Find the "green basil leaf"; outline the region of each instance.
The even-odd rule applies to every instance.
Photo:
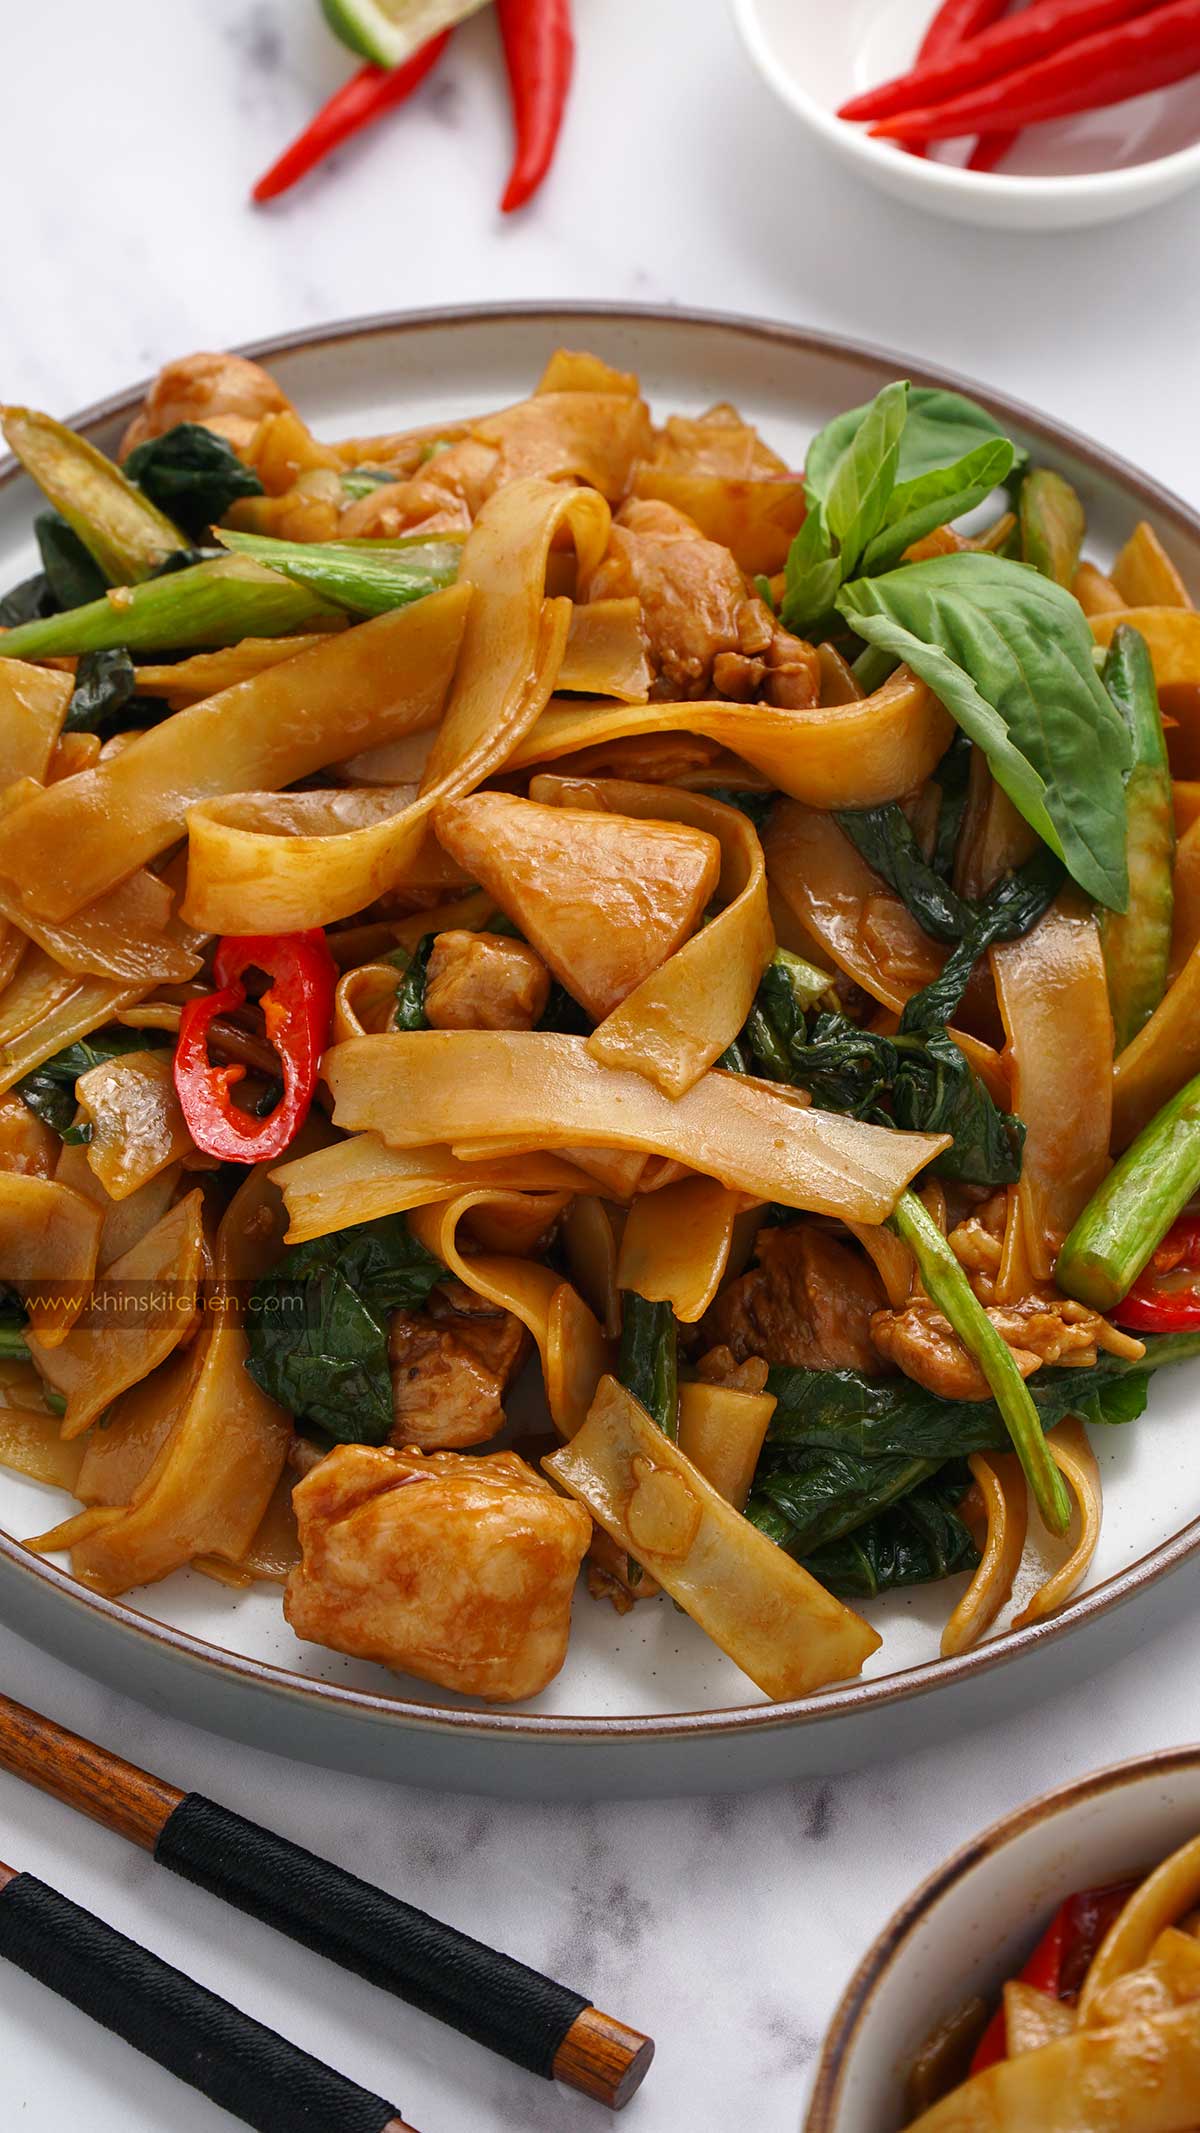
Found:
[[[881,1592],[930,1582],[977,1567],[980,1551],[958,1511],[971,1479],[969,1469],[957,1463],[918,1485],[897,1503],[839,1541],[828,1544],[804,1558],[804,1567],[827,1589],[843,1599],[875,1599]]]
[[[802,635],[831,613],[842,581],[841,565],[835,553],[820,503],[810,503],[805,521],[790,545],[785,567],[785,582],[780,614],[784,627],[794,634]]]
[[[908,547],[942,525],[951,523],[980,504],[1011,475],[1015,459],[1015,448],[1007,438],[996,438],[983,444],[949,467],[933,470],[895,488],[884,527],[871,541],[862,556],[861,569],[868,574],[877,574],[896,565]]]
[[[92,1128],[87,1121],[76,1129],[73,1124],[77,1106],[75,1091],[76,1080],[98,1063],[121,1054],[164,1047],[170,1041],[155,1031],[115,1027],[101,1029],[61,1050],[15,1083],[16,1091],[30,1110],[64,1140],[74,1143],[90,1140]]]
[[[1070,593],[1023,565],[986,554],[966,552],[935,558],[843,587],[835,604],[862,638],[909,663],[987,756],[996,779],[1041,838],[1060,856],[1079,885],[1110,909],[1123,910],[1127,903],[1125,771],[1130,763],[1129,733],[1096,674],[1088,621]]]
[[[962,395],[941,388],[911,387],[908,398],[908,415],[901,441],[897,482],[902,485],[963,460],[981,446],[1005,435],[996,422],[981,406]],[[869,403],[840,414],[813,439],[805,459],[805,480],[813,494],[826,495],[834,467],[868,412]],[[1016,464],[1023,464],[1027,455],[1018,447],[1014,447]]]
[[[898,381],[884,388],[870,405],[831,472],[828,489],[823,499],[825,522],[838,547],[842,577],[851,576],[864,550],[885,522],[896,483],[902,433],[906,422],[909,387],[906,381]]]

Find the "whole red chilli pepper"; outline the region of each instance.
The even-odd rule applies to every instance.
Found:
[[[391,70],[367,64],[342,85],[256,184],[251,195],[255,202],[264,203],[285,193],[353,135],[411,96],[440,59],[451,34],[449,29],[432,38],[401,65]]]
[[[1020,128],[1120,102],[1183,79],[1200,69],[1200,0],[1170,0],[1115,29],[1107,28],[941,104],[897,114],[870,129],[881,138],[944,139],[1006,126]]]
[[[507,214],[523,206],[539,188],[553,160],[573,72],[574,48],[569,0],[497,0],[497,10],[508,74],[516,137],[514,159],[500,208]]]
[[[942,0],[927,29],[917,54],[916,67],[920,69],[937,63],[955,53],[962,44],[989,27],[1005,13],[1008,0]],[[923,144],[905,144],[911,153],[921,156],[927,152]]]
[[[1033,0],[1033,4],[972,38],[939,64],[914,70],[849,100],[838,111],[842,119],[877,120],[944,102],[976,86],[1031,63],[1091,35],[1120,25],[1151,8],[1155,0]]]
[[[175,1086],[188,1128],[198,1149],[224,1160],[251,1163],[275,1158],[285,1150],[302,1126],[311,1104],[332,1014],[337,970],[322,930],[290,934],[221,938],[213,960],[214,991],[187,1003],[182,1011],[173,1069]],[[280,1057],[284,1088],[281,1098],[266,1116],[259,1118],[234,1103],[231,1090],[246,1074],[242,1064],[216,1065],[209,1058],[207,1036],[215,1017],[237,1011],[246,1001],[245,973],[257,967],[272,979],[261,1000],[266,1037]]]

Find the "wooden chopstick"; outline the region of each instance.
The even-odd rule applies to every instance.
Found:
[[[156,1861],[543,2078],[559,2080],[615,2111],[623,2107],[640,2086],[654,2054],[654,2040],[596,2009],[582,1996],[196,1793],[186,1793],[5,1696],[0,1696],[0,1766],[148,1851]]]
[[[284,2128],[321,2127],[321,2133],[415,2133],[390,2102],[367,2091],[214,1994],[31,1875],[0,1864],[0,1955],[260,2133],[284,2133]]]

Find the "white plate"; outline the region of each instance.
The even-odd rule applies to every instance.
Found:
[[[962,140],[939,145],[928,157],[913,156],[893,143],[872,139],[866,126],[844,122],[835,115],[845,100],[911,68],[934,10],[933,0],[847,0],[833,9],[822,0],[730,0],[735,21],[759,73],[807,128],[858,175],[892,197],[957,221],[1037,233],[1110,222],[1160,203],[1200,180],[1200,76],[1101,110],[1026,129],[998,171],[980,174],[963,168],[968,144]]]
[[[823,2047],[804,2133],[896,2133],[902,2123],[903,2082],[914,2057],[935,2029],[977,1995],[991,2001],[1027,1956],[1060,1904],[1073,1893],[1141,1876],[1200,1833],[1200,1748],[1184,1747],[1113,1766],[1035,1800],[981,1833],[934,1874],[885,1926],[847,1987]]]
[[[666,1600],[641,1605],[625,1618],[579,1594],[569,1657],[559,1679],[531,1706],[495,1713],[296,1640],[283,1620],[275,1587],[238,1594],[182,1573],[119,1604],[87,1595],[59,1570],[0,1538],[0,1614],[15,1628],[110,1681],[217,1727],[307,1757],[471,1790],[600,1793],[738,1788],[860,1762],[1045,1693],[1124,1648],[1164,1610],[1184,1604],[1183,1577],[1166,1593],[1160,1574],[1200,1547],[1200,1433],[1185,1426],[1200,1380],[1191,1365],[1159,1381],[1148,1416],[1122,1433],[1095,1433],[1108,1496],[1102,1542],[1084,1595],[1055,1623],[993,1639],[977,1653],[949,1663],[937,1659],[939,1631],[963,1581],[887,1598],[867,1609],[885,1639],[860,1684],[774,1707]],[[525,397],[555,345],[586,347],[639,374],[656,411],[699,410],[719,397],[735,400],[793,465],[800,466],[813,431],[896,375],[956,384],[896,357],[779,327],[692,315],[584,308],[448,314],[353,324],[252,349],[266,359],[319,433],[350,433],[435,420]],[[1077,483],[1088,509],[1095,552],[1111,551],[1141,514],[1154,519],[1184,572],[1200,585],[1200,521],[1181,504],[1084,442],[992,397],[1003,423]],[[0,481],[0,587],[36,566],[29,530],[36,494],[22,475]],[[0,1471],[0,1529],[13,1537],[47,1529],[65,1510],[62,1495]],[[136,395],[85,416],[88,433],[111,445]],[[1141,1590],[1139,1610],[1119,1605]]]

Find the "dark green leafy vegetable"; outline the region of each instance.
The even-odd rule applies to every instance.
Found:
[[[238,499],[263,495],[263,486],[256,472],[241,461],[227,440],[201,425],[185,421],[136,447],[125,460],[122,472],[193,541],[201,538]]]
[[[392,1426],[393,1414],[388,1353],[388,1317],[396,1309],[419,1309],[446,1270],[410,1233],[403,1217],[396,1214],[289,1248],[274,1269],[254,1286],[245,1322],[250,1351],[246,1367],[260,1388],[294,1416],[298,1424],[319,1430],[335,1442],[384,1443]]]
[[[900,1034],[929,1034],[945,1030],[959,1006],[976,962],[991,945],[1024,936],[1042,917],[1062,885],[1062,868],[1052,853],[1042,849],[1012,875],[1004,878],[974,910],[973,922],[935,979],[908,1001],[901,1016]]]
[[[35,517],[34,528],[50,600],[41,612],[66,611],[103,597],[108,581],[76,533],[56,511],[44,511]]]
[[[136,695],[136,675],[131,655],[123,647],[81,655],[63,727],[64,731],[89,731],[106,736],[123,724],[122,715]]]
[[[926,933],[939,941],[959,941],[969,931],[975,914],[972,907],[959,897],[922,853],[908,818],[900,804],[894,802],[866,811],[836,811],[837,822],[865,860],[894,890]]]
[[[845,1452],[794,1449],[786,1465],[760,1465],[745,1515],[791,1554],[800,1558],[841,1539],[907,1495],[936,1472],[939,1462],[908,1456],[861,1458]]]
[[[432,933],[423,936],[412,953],[399,948],[389,958],[403,973],[390,1026],[394,1030],[413,1031],[426,1029],[430,1026],[424,1011],[424,997],[428,964],[435,937]]]
[[[823,1546],[804,1559],[803,1566],[828,1590],[845,1599],[868,1600],[887,1590],[922,1584],[976,1568],[980,1555],[970,1531],[958,1513],[971,1478],[967,1469],[944,1469],[918,1486],[896,1504],[840,1540]]]
[[[749,789],[713,787],[709,789],[709,797],[736,808],[748,817],[756,829],[761,830],[765,827],[775,803],[776,795],[772,792],[763,792]]]
[[[622,1291],[622,1330],[617,1374],[621,1383],[632,1392],[667,1438],[678,1439],[678,1327],[669,1302],[650,1301],[631,1291]]]
[[[73,1123],[76,1109],[75,1085],[78,1078],[100,1062],[130,1052],[161,1048],[169,1041],[159,1032],[114,1026],[97,1031],[63,1049],[15,1083],[16,1092],[31,1110],[68,1144],[90,1141],[91,1127],[86,1121],[76,1128]]]
[[[941,802],[930,863],[942,877],[948,877],[953,865],[967,800],[972,746],[967,735],[959,730],[933,775],[941,793]]]
[[[838,593],[837,608],[863,638],[910,664],[987,756],[996,779],[1038,834],[1061,857],[1080,886],[1109,908],[1124,910],[1128,895],[1124,774],[1130,763],[1130,736],[1095,672],[1090,626],[1072,595],[1027,567],[990,554],[963,552],[905,566],[877,578],[859,578]]]
[[[837,1451],[864,1458],[921,1457],[936,1461],[977,1452],[1009,1449],[1004,1421],[994,1401],[954,1401],[941,1398],[907,1377],[873,1378],[851,1371],[816,1371],[772,1365],[767,1388],[777,1400],[763,1453],[764,1468],[787,1463],[795,1446],[810,1451]],[[1151,1373],[1200,1352],[1200,1334],[1148,1336],[1145,1357],[1136,1362],[1101,1352],[1093,1367],[1042,1367],[1027,1384],[1045,1431],[1072,1414],[1090,1422],[1117,1425],[1132,1421],[1144,1411]]]
[[[25,1362],[29,1360],[29,1351],[26,1338],[26,1323],[23,1313],[15,1309],[10,1310],[6,1306],[0,1314],[0,1361],[16,1361]]]
[[[44,572],[39,572],[21,581],[0,599],[0,627],[7,631],[44,618],[54,612],[56,605]]]

